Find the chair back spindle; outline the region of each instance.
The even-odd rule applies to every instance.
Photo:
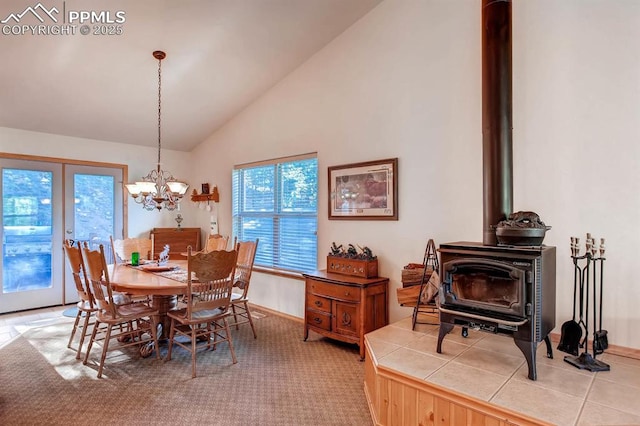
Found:
[[[195,312],[219,309],[224,312],[228,307],[231,296],[233,278],[237,257],[237,252],[220,250],[207,253],[192,253],[189,246],[188,251],[188,275],[189,279],[187,291],[187,300],[192,301],[188,305],[187,315],[191,317]]]
[[[104,247],[101,243],[99,250],[91,250],[86,242],[82,250],[85,261],[87,275],[96,304],[101,311],[109,313],[112,318],[118,318],[117,306],[114,302],[112,289],[110,284],[104,251]]]
[[[94,300],[84,265],[80,243],[76,243],[74,247],[74,241],[70,240],[65,240],[63,247],[67,263],[71,270],[75,286],[80,300],[88,303],[91,308],[93,308]]]
[[[207,240],[204,252],[208,252],[222,250],[226,250],[228,245],[229,237],[227,236],[223,236],[218,234],[214,234],[209,236]]]
[[[152,239],[142,238],[136,238],[114,239],[111,237],[111,244],[113,252],[114,263],[121,263],[130,261],[133,252],[138,252],[140,255],[140,259],[146,259],[153,260],[153,243]]]
[[[234,286],[242,291],[232,293],[231,307],[235,328],[238,329],[240,324],[249,322],[255,339],[257,335],[249,306],[248,292],[259,239],[253,241],[243,241],[237,243],[238,257],[234,279]]]
[[[256,241],[242,241],[237,243],[238,257],[234,282],[234,286],[242,290],[242,298],[246,298],[249,287],[259,239],[254,240]]]

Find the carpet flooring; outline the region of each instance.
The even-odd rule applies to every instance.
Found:
[[[61,317],[46,325],[25,329],[21,335],[0,349],[0,425],[148,425],[181,424],[230,425],[352,425],[363,426],[372,424],[363,390],[363,364],[359,359],[357,347],[326,339],[312,333],[306,343],[302,339],[303,331],[300,323],[268,313],[256,321],[257,339],[253,338],[250,328],[247,324],[232,332],[238,361],[234,366],[227,345],[223,344],[214,351],[199,352],[197,361],[198,377],[191,379],[190,354],[175,346],[171,361],[158,360],[154,357],[141,359],[134,348],[109,353],[102,379],[96,378],[100,346],[93,348],[89,363],[85,367],[66,346],[72,323],[69,318]],[[166,343],[160,347],[162,356],[166,355]]]

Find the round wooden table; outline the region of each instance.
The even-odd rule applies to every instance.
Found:
[[[120,292],[135,295],[145,295],[151,297],[151,304],[153,308],[158,310],[160,315],[159,322],[162,328],[159,338],[166,339],[170,328],[170,320],[167,315],[168,311],[176,307],[177,303],[177,296],[185,293],[187,288],[187,283],[138,268],[123,264],[108,265],[109,277],[113,289]],[[182,270],[187,270],[187,260],[173,260],[167,265],[176,266]]]

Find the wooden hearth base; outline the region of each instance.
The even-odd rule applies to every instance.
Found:
[[[460,394],[420,379],[378,365],[368,341],[365,341],[366,348],[364,389],[374,425],[460,425],[464,424],[505,426],[510,425],[537,426],[549,424],[512,411]]]

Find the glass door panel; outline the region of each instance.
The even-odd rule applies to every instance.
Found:
[[[110,237],[123,238],[123,218],[122,169],[117,168],[71,165],[54,162],[19,160],[0,157],[0,218],[2,222],[0,229],[2,241],[0,261],[0,313],[73,303],[79,299],[70,273],[65,273],[67,268],[62,247],[65,238],[87,241],[93,249],[103,244],[109,261],[111,254]]]
[[[56,243],[61,241],[61,231],[62,217],[60,210],[55,208],[57,202],[59,206],[62,195],[61,187],[62,165],[40,162],[32,162],[8,159],[0,159],[2,238],[0,297],[0,313],[62,304],[62,284],[61,249]]]
[[[91,249],[98,249],[101,243],[104,247],[106,258],[109,263],[113,261],[110,237],[117,238],[123,238],[123,214],[122,169],[87,166],[75,166],[67,165],[65,169],[65,180],[66,184],[65,193],[65,238],[69,238],[83,243],[87,242]],[[68,303],[77,300],[76,290],[71,277],[67,277],[65,284],[65,295]]]

